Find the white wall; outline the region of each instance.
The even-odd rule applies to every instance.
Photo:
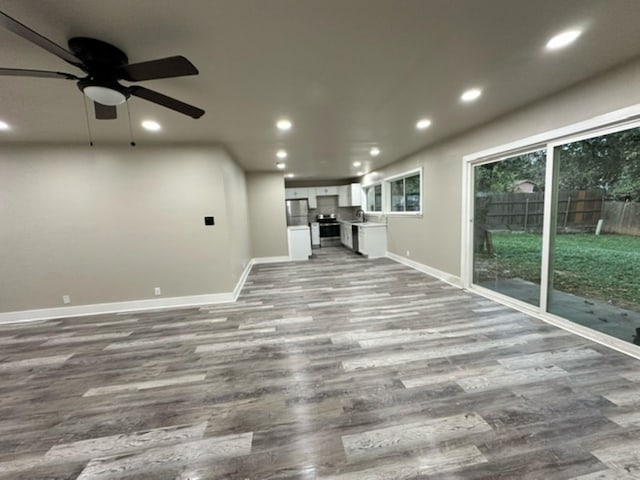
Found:
[[[53,147],[45,148],[3,148],[0,159],[0,312],[62,307],[62,295],[70,294],[73,306],[154,298],[154,287],[161,287],[163,298],[231,292],[250,257],[248,237],[247,200],[244,174],[223,150],[216,148],[119,148]],[[206,214],[215,216],[215,227],[206,227],[202,219]]]
[[[367,176],[362,180],[366,183],[418,167],[423,167],[423,216],[419,218],[388,216],[388,251],[406,258],[406,251],[410,250],[410,259],[454,276],[460,277],[461,232],[462,164],[463,156],[585,120],[625,107],[640,103],[640,61],[636,61],[529,106],[475,130],[436,145],[378,171],[379,177]]]

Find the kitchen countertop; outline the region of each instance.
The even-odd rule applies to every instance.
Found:
[[[359,227],[367,228],[378,227],[387,227],[386,223],[372,222],[350,221],[340,220],[339,223],[341,223],[349,225],[355,225]]]

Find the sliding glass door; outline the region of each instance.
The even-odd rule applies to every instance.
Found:
[[[477,160],[470,166],[472,195],[472,229],[469,233],[473,284],[530,305],[538,310],[640,346],[640,127],[581,137],[563,142],[549,143],[546,148],[497,160]],[[552,151],[554,157],[548,159],[546,153]]]
[[[640,344],[640,308],[640,129],[632,129],[559,145],[554,150],[556,200],[553,207],[556,228],[551,232],[550,267],[548,298],[548,311],[579,324],[623,340]]]
[[[538,305],[540,301],[540,276],[544,195],[544,180],[546,161],[545,150],[540,150],[496,161],[474,166],[474,216],[473,275],[474,283],[533,305]]]

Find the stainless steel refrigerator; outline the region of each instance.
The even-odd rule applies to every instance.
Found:
[[[286,214],[287,226],[309,225],[308,212],[308,199],[295,199],[293,200],[286,200]]]

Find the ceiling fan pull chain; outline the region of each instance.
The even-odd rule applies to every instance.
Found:
[[[84,107],[87,126],[88,135],[89,139],[89,144],[92,148],[94,146],[90,124],[86,99],[86,95],[82,94]]]
[[[124,103],[126,103],[126,107],[128,116],[129,125],[130,141],[130,145],[133,147],[137,146],[136,145],[135,141],[134,143],[133,135],[131,117],[130,109],[129,105],[129,101],[128,100]]]

